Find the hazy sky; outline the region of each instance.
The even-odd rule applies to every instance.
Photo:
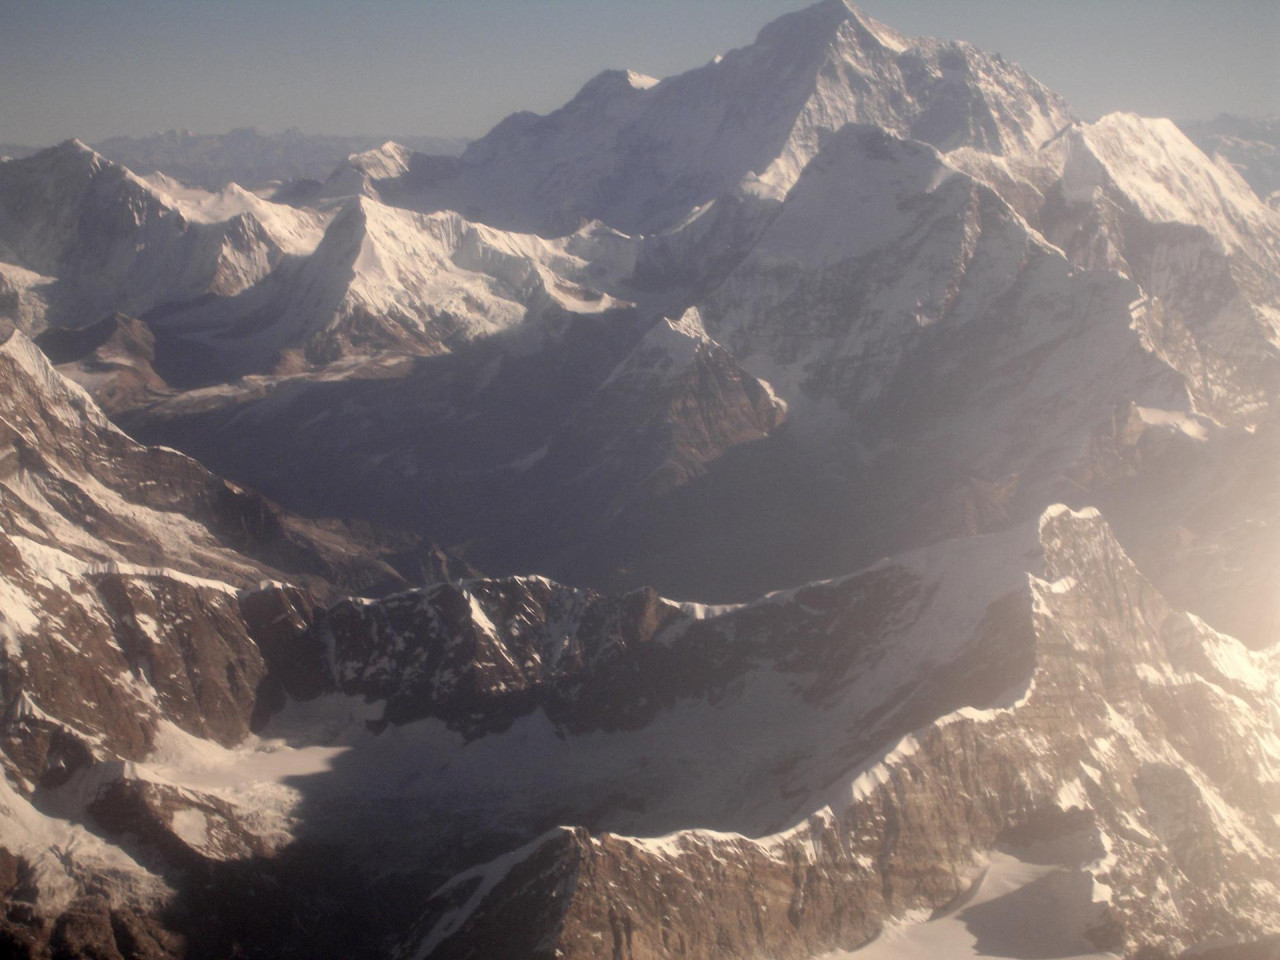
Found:
[[[232,0],[0,0],[0,142],[40,145],[75,136],[90,140],[182,127],[205,133],[252,125],[273,132],[293,125],[309,132],[478,136],[514,109],[549,111],[566,101],[584,81],[605,67],[625,67],[663,77],[703,63],[719,52],[748,43],[766,21],[805,4],[803,0]],[[1280,0],[864,0],[862,9],[906,33],[966,39],[1018,62],[1090,117],[1118,109],[1183,118],[1208,117],[1222,110],[1256,115],[1280,112]]]

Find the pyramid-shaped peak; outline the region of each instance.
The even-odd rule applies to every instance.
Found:
[[[93,148],[78,138],[70,138],[45,151],[54,157],[83,158],[90,160],[97,159],[105,161]]]
[[[797,42],[830,40],[842,29],[853,29],[863,43],[870,42],[894,52],[901,52],[911,46],[911,40],[891,27],[869,16],[847,0],[823,0],[818,3],[793,13],[784,15],[765,26],[759,33],[756,40],[757,44],[772,45]]]
[[[90,176],[115,165],[81,140],[73,138],[42,150],[18,162],[21,168],[30,171],[44,171],[41,176],[73,176],[79,178]]]
[[[722,57],[646,88],[625,71],[605,72],[590,80],[568,104],[546,117],[516,113],[469,147],[448,177],[433,180],[427,208],[468,210],[470,219],[505,229],[557,236],[573,231],[582,220],[600,220],[628,234],[660,232],[685,221],[692,209],[739,188],[778,198],[786,194],[829,134],[851,122],[880,126],[895,136],[924,141],[945,152],[964,147],[1004,157],[1032,156],[1073,118],[1069,105],[1012,64],[968,46],[902,35],[842,0],[825,0],[777,19],[760,31],[755,43],[726,52]]]
[[[355,195],[343,204],[331,222],[329,228],[330,232],[340,225],[362,229],[367,223],[371,213],[376,216],[374,208],[381,205],[365,195]]]
[[[870,16],[847,0],[826,0],[832,5],[844,10],[846,22],[854,24],[884,46],[899,53],[912,44],[910,38],[884,23]]]

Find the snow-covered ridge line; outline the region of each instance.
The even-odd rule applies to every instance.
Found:
[[[1185,719],[1176,703],[1162,703],[1161,663],[1183,655],[1164,638],[1167,608],[1120,549],[1098,511],[1054,505],[1040,515],[1046,567],[1066,573],[1051,581],[1023,571],[1031,589],[1022,606],[1036,655],[1029,682],[996,697],[992,707],[954,709],[888,744],[839,778],[826,801],[782,831],[760,834],[697,828],[647,836],[607,830],[589,837],[580,831],[563,844],[563,862],[550,855],[543,872],[525,871],[518,878],[522,891],[546,887],[547,907],[562,916],[564,896],[587,905],[571,921],[577,929],[594,929],[593,905],[605,901],[688,921],[685,905],[664,898],[663,891],[702,882],[710,869],[721,884],[717,898],[743,896],[748,907],[769,898],[754,885],[776,868],[784,911],[797,866],[824,866],[815,873],[870,892],[888,890],[891,875],[906,879],[918,867],[936,868],[940,849],[946,847],[946,883],[901,894],[879,919],[923,919],[935,908],[969,888],[991,850],[1032,849],[1077,889],[1073,901],[1088,917],[1077,932],[1082,956],[1090,949],[1126,954],[1126,922],[1138,941],[1159,917],[1178,950],[1199,934],[1172,889],[1161,887],[1137,904],[1127,894],[1155,858],[1186,856],[1187,832],[1164,819],[1191,790],[1212,824],[1207,833],[1254,871],[1237,892],[1257,906],[1273,888],[1260,858],[1268,820],[1251,787],[1212,782],[1213,751],[1171,746]],[[1275,749],[1274,717],[1257,708],[1267,689],[1254,685],[1236,699],[1217,688],[1213,677],[1189,671],[1181,685],[1189,697],[1217,696],[1222,714],[1207,712],[1203,720],[1265,733],[1253,761],[1267,784],[1267,752]],[[464,911],[453,908],[427,934],[432,945],[503,922],[506,902],[487,902],[471,887]],[[499,860],[459,875],[492,890],[527,859],[528,847],[519,862]],[[1230,645],[1232,640],[1197,634],[1182,642]],[[792,897],[807,896],[816,879],[807,872]],[[1140,803],[1118,802],[1131,782],[1138,786]],[[1191,896],[1193,865],[1175,880]],[[1208,909],[1229,911],[1235,887]],[[899,826],[889,840],[875,827],[886,819]],[[928,848],[920,861],[909,852],[918,838]],[[1133,698],[1130,679],[1152,695]],[[539,848],[569,829],[540,837]],[[964,791],[965,805],[953,806],[956,790]],[[1006,620],[995,635],[1004,637],[1014,622]],[[1080,723],[1062,725],[1064,714]]]
[[[514,114],[470,146],[449,176],[406,200],[427,209],[480,210],[478,220],[555,236],[573,228],[575,218],[600,219],[631,233],[663,232],[719,197],[739,191],[781,199],[817,153],[824,137],[849,123],[878,125],[895,134],[927,141],[944,150],[970,145],[997,156],[1029,157],[1073,119],[1069,106],[1017,67],[966,44],[906,37],[839,0],[831,0],[782,17],[762,29],[752,45],[727,52],[701,67],[653,84],[626,71],[607,71],[589,80],[567,105],[545,116]],[[752,124],[744,126],[736,112],[738,102],[753,102]],[[687,186],[667,191],[663,184],[687,183],[696,174],[699,195],[690,196]]]
[[[149,567],[112,561],[104,563],[87,563],[82,570],[85,577],[103,576],[117,576],[172,580],[200,589],[208,589],[232,596],[239,596],[243,589],[221,581],[199,577],[170,568],[158,567]]]
[[[86,390],[57,371],[37,345],[21,331],[11,328],[6,332],[0,323],[0,353],[12,360],[24,374],[34,378],[48,395],[70,405],[76,415],[85,417],[95,429],[116,434],[121,437],[127,436],[109,420]]]
[[[1228,253],[1257,247],[1257,237],[1272,237],[1262,252],[1272,258],[1280,258],[1280,214],[1266,206],[1230,164],[1209,159],[1168,119],[1147,119],[1132,113],[1116,112],[1090,124],[1077,124],[1066,132],[1067,153],[1063,177],[1064,196],[1071,202],[1089,202],[1108,179],[1153,223],[1182,223],[1205,228]]]

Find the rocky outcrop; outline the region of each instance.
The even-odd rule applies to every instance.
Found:
[[[80,383],[90,390],[98,404],[109,414],[137,407],[169,393],[169,387],[153,368],[156,357],[154,333],[141,321],[117,313],[86,326],[77,328],[58,327],[46,329],[35,342],[63,374]]]
[[[1253,940],[1272,932],[1279,920],[1271,894],[1280,875],[1274,811],[1278,792],[1266,751],[1276,737],[1270,706],[1275,678],[1264,660],[1166,604],[1125,557],[1098,516],[1060,511],[1047,513],[1040,528],[1046,567],[1019,601],[1003,636],[1013,649],[1033,651],[1035,665],[1023,694],[1011,706],[948,713],[869,755],[852,779],[840,778],[829,803],[786,832],[757,838],[689,830],[649,841],[576,830],[559,831],[482,868],[458,875],[441,889],[403,955],[473,957],[509,947],[526,956],[596,956],[602,945],[622,957],[805,957],[836,948],[851,949],[875,937],[893,916],[945,907],[971,885],[988,850],[1014,851],[1052,865],[1080,890],[1089,920],[1082,934],[1095,948],[1133,956],[1172,956],[1201,939]]]
[[[154,755],[163,736],[216,749],[242,744],[287,694],[306,698],[319,691],[306,683],[306,668],[268,640],[275,609],[260,609],[241,589],[291,575],[331,600],[342,582],[362,590],[407,583],[379,552],[422,574],[451,562],[409,537],[365,532],[363,546],[351,528],[292,517],[261,496],[224,482],[177,452],[141,446],[114,428],[82,390],[58,375],[31,341],[11,329],[0,347],[0,738],[0,765],[4,772],[0,840],[8,852],[0,864],[17,878],[6,886],[3,935],[12,949],[38,956],[174,957],[185,953],[164,905],[197,874],[216,886],[214,863],[270,858],[290,837],[277,822],[220,797],[138,770],[137,764]]]
[[[1045,865],[1087,921],[1079,935],[1100,950],[1173,952],[1206,938],[1258,938],[1280,925],[1269,893],[1280,879],[1268,745],[1274,743],[1274,664],[1171,607],[1131,564],[1098,515],[1052,509],[1030,533],[965,541],[731,609],[674,604],[648,591],[612,598],[534,578],[470,581],[325,607],[301,589],[275,585],[239,593],[171,573],[83,572],[95,599],[63,588],[100,632],[74,629],[79,651],[57,660],[51,635],[21,633],[26,673],[7,667],[18,705],[6,720],[8,765],[46,817],[75,810],[169,892],[187,875],[264,891],[309,863],[278,819],[261,817],[261,787],[203,793],[111,758],[149,757],[162,721],[199,738],[233,744],[282,708],[335,695],[384,703],[358,731],[351,769],[307,801],[311,840],[345,852],[353,883],[373,867],[333,823],[395,832],[401,856],[459,869],[471,849],[525,833],[531,844],[446,882],[402,944],[406,956],[595,956],[602,943],[622,956],[801,957],[867,942],[894,916],[945,907],[974,883],[987,856],[1014,854]],[[182,949],[155,921],[163,894],[81,902],[103,869],[86,859],[65,899],[20,890],[30,846],[14,858],[17,885],[5,934],[15,944],[148,957]],[[435,822],[435,785],[362,767],[361,755],[417,756],[413,741],[435,725],[454,731],[432,746],[447,768],[478,748],[492,753],[481,780],[441,780],[449,808],[472,796],[476,813],[450,827]],[[573,761],[554,774],[514,764],[542,717]],[[36,582],[50,573],[12,545],[6,583],[32,591],[51,617],[57,592]],[[44,677],[80,665],[80,701],[54,698]],[[231,892],[206,934],[245,928]],[[387,820],[385,807],[424,803],[425,821]],[[661,839],[632,839],[621,825],[677,827]],[[684,714],[683,744],[662,760],[671,719]],[[583,825],[537,836],[546,817]],[[751,732],[761,722],[783,735],[773,744]],[[390,909],[379,934],[405,930]],[[607,755],[629,778],[595,769]],[[485,841],[476,828],[500,822],[505,828]],[[711,819],[727,832],[683,829]],[[279,932],[259,942],[299,944]]]

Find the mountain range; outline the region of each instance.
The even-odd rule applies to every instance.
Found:
[[[964,43],[903,36],[841,0],[827,0],[764,27],[754,43],[675,78],[606,71],[550,115],[515,114],[453,156],[386,141],[262,191],[164,160],[192,137],[124,148],[72,141],[0,164],[0,766],[0,940],[18,956],[547,958],[1273,957],[1280,934],[1280,539],[1280,423],[1280,220],[1266,181],[1265,126],[1223,119],[1201,128],[1119,113],[1089,123],[1017,65]]]
[[[105,157],[142,175],[160,172],[190,185],[217,192],[232,183],[251,188],[302,180],[324,180],[348,155],[376,148],[389,140],[387,136],[340,136],[305,134],[295,128],[268,134],[253,128],[240,128],[224,134],[199,134],[186,130],[169,130],[142,137],[113,136],[93,144]],[[395,138],[409,148],[444,155],[459,153],[465,146],[465,140],[425,136]],[[0,143],[0,157],[25,157],[40,151],[33,147]]]

